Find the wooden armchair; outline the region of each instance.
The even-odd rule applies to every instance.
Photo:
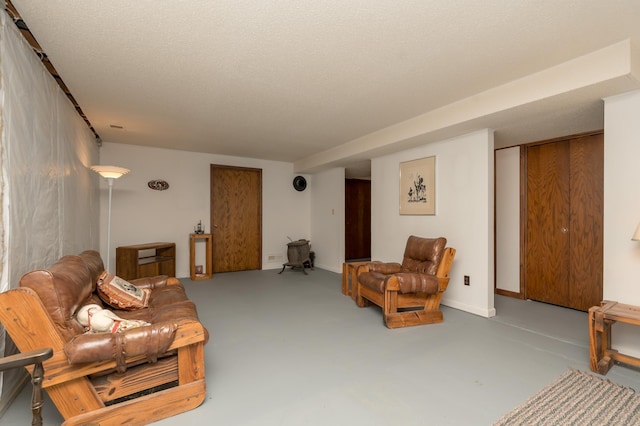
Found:
[[[446,238],[431,239],[410,236],[407,243],[402,264],[395,263],[372,262],[358,267],[357,276],[357,305],[361,307],[369,306],[369,302],[382,307],[385,324],[390,328],[395,328],[443,322],[443,315],[439,307],[443,294],[449,284],[449,274],[455,255],[456,249],[446,247]]]
[[[10,369],[29,366],[33,365],[33,369],[31,373],[32,389],[32,402],[31,406],[32,412],[32,426],[42,426],[42,420],[41,412],[44,402],[42,392],[42,382],[44,374],[43,362],[52,357],[53,353],[52,348],[44,348],[31,351],[7,356],[0,359],[0,371],[4,371]]]
[[[54,355],[43,363],[45,373],[42,386],[65,420],[64,425],[138,425],[147,424],[197,407],[205,400],[204,345],[208,339],[208,333],[198,319],[194,304],[187,297],[181,284],[174,278],[162,277],[146,278],[130,281],[140,287],[152,289],[148,308],[133,311],[116,311],[119,317],[147,321],[149,325],[115,333],[86,334],[75,316],[82,305],[100,303],[95,294],[97,278],[104,269],[98,253],[92,251],[76,256],[65,256],[46,270],[33,271],[22,277],[19,288],[0,293],[0,321],[20,351],[24,353],[44,347],[51,347]]]

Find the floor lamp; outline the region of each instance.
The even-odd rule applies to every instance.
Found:
[[[111,227],[112,193],[113,181],[128,173],[131,170],[124,168],[115,166],[103,165],[97,165],[91,167],[92,170],[98,173],[107,180],[109,192],[108,213],[107,245],[106,264],[106,271],[110,273],[110,245]]]

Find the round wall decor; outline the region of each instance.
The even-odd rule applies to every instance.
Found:
[[[304,191],[306,188],[307,184],[306,179],[302,176],[296,176],[293,180],[293,187],[298,191]]]
[[[157,179],[156,180],[152,180],[148,182],[148,185],[150,189],[161,191],[165,190],[169,188],[169,184],[165,180]]]

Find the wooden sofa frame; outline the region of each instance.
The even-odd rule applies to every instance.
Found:
[[[356,302],[359,307],[368,306],[370,302],[382,308],[385,323],[388,328],[397,328],[443,322],[443,315],[439,305],[449,282],[449,274],[456,252],[454,248],[448,247],[444,249],[443,257],[437,268],[436,276],[438,280],[438,291],[434,294],[427,294],[413,293],[401,294],[398,279],[392,276],[388,279],[383,294],[357,283],[357,298]],[[357,274],[369,271],[368,265],[360,265]]]
[[[161,358],[154,363],[148,363],[145,356],[126,358],[127,364],[132,366],[123,373],[116,372],[91,379],[93,374],[109,372],[117,367],[116,361],[91,362],[77,365],[71,365],[63,349],[65,343],[51,317],[36,292],[28,288],[17,288],[0,294],[0,321],[20,351],[24,353],[46,347],[52,348],[53,356],[43,363],[45,373],[42,385],[65,420],[64,425],[138,425],[147,424],[195,408],[205,400],[204,346],[207,337],[205,328],[197,321],[176,319],[177,331],[169,350],[177,352],[177,356]],[[153,388],[160,390],[149,394]]]

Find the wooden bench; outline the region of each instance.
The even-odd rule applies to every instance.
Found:
[[[625,363],[636,367],[640,367],[640,358],[623,354],[611,348],[611,326],[617,322],[635,325],[640,325],[640,306],[627,305],[612,301],[603,301],[600,306],[595,306],[589,309],[590,358],[590,366],[591,370],[600,374],[605,375],[615,362]]]

